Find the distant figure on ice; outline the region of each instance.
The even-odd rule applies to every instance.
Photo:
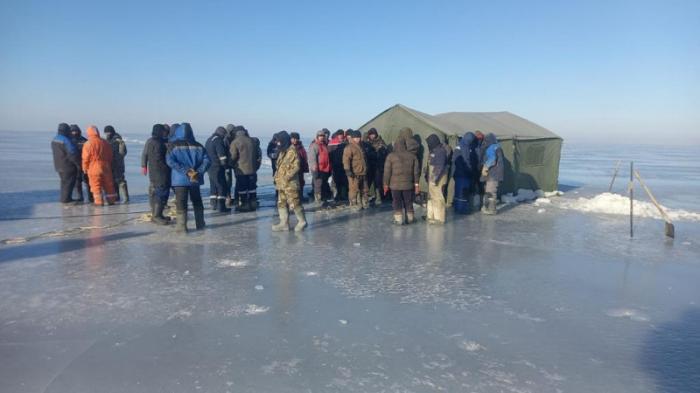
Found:
[[[84,202],[83,191],[83,183],[85,183],[85,189],[88,197],[88,201],[92,203],[93,199],[89,186],[89,182],[86,174],[82,172],[82,168],[78,164],[78,173],[75,186],[75,192],[77,195],[77,202]],[[70,138],[78,150],[78,158],[82,157],[82,150],[87,138],[83,137],[81,130],[78,125],[72,124],[70,127]]]
[[[289,231],[289,210],[293,210],[299,221],[293,230],[298,232],[304,230],[307,224],[303,207],[300,201],[298,179],[300,168],[300,161],[296,149],[291,146],[291,138],[287,131],[282,131],[274,135],[278,145],[277,171],[274,176],[275,184],[278,194],[277,205],[280,219],[279,223],[272,226],[272,231]]]
[[[313,185],[314,198],[316,206],[321,206],[325,200],[329,199],[332,195],[328,182],[331,172],[331,164],[327,144],[327,138],[326,129],[322,129],[316,133],[316,139],[311,143],[308,156]]]
[[[474,132],[476,140],[476,147],[475,147],[479,164],[477,169],[479,178],[479,180],[476,185],[477,185],[477,196],[474,200],[474,205],[475,209],[479,210],[483,206],[484,200],[484,189],[485,185],[484,181],[480,179],[480,175],[482,170],[483,163],[484,147],[484,140],[485,136],[479,129]]]
[[[405,138],[398,138],[393,145],[393,151],[388,155],[384,166],[383,181],[383,190],[386,195],[391,190],[392,201],[392,205],[394,212],[394,223],[398,225],[409,224],[413,223],[415,220],[413,204],[414,199],[414,195],[420,192],[419,184],[420,172],[420,167],[416,155],[407,151]],[[404,212],[406,218],[404,221]]]
[[[116,202],[117,195],[115,192],[112,174],[113,151],[110,143],[100,137],[97,127],[93,125],[87,128],[87,135],[88,141],[84,144],[82,152],[82,171],[88,175],[91,190],[94,200],[95,206],[103,206],[103,202],[102,191],[104,190],[108,205],[112,205]]]
[[[253,141],[249,136],[247,131],[244,127],[240,126],[235,135],[235,140],[231,143],[230,150],[230,161],[235,175],[236,181],[235,189],[237,194],[238,202],[236,207],[236,211],[243,212],[255,211],[256,207],[251,196],[256,193],[254,186],[254,178],[256,171],[257,149]]]
[[[117,201],[121,200],[124,204],[129,202],[129,196],[127,184],[125,177],[125,165],[124,160],[127,153],[127,147],[121,135],[116,132],[113,126],[109,125],[104,128],[105,139],[109,142],[112,147],[113,153],[112,170],[112,174],[114,182],[114,187],[117,192]]]
[[[382,182],[384,166],[388,152],[388,147],[375,128],[371,128],[367,133],[366,138],[366,142],[370,145],[373,150],[372,154],[368,155],[370,161],[368,166],[371,170],[368,174],[368,186],[370,190],[370,195],[374,195],[374,202],[376,206],[380,206],[384,198],[383,189],[383,180]]]
[[[152,129],[152,136],[145,143],[141,158],[142,175],[149,175],[149,186],[148,193],[151,210],[151,221],[160,225],[165,225],[170,222],[170,218],[163,216],[163,211],[167,203],[170,191],[171,183],[171,170],[166,161],[167,148],[166,143],[169,131],[162,124],[155,124]]]
[[[167,165],[172,169],[171,176],[171,184],[175,191],[176,203],[176,231],[181,232],[187,232],[187,219],[188,197],[192,202],[194,212],[196,229],[199,230],[205,228],[204,211],[200,190],[200,186],[204,183],[203,178],[211,163],[204,147],[195,140],[190,123],[181,123],[175,130],[172,143],[169,144],[166,159]]]
[[[262,156],[261,143],[258,137],[251,137],[255,147],[255,173],[252,178],[251,190],[249,194],[253,210],[255,210],[259,207],[257,196],[257,192],[258,172],[261,167],[262,163]]]
[[[477,186],[479,177],[478,141],[474,133],[466,132],[460,140],[458,145],[455,150],[453,160],[455,187],[453,205],[456,213],[461,214],[466,214],[470,213],[474,194],[478,192]]]
[[[279,149],[278,144],[276,140],[273,136],[268,144],[266,151],[266,155],[271,161],[273,176],[275,175],[277,169],[277,165],[276,165],[279,154]]]
[[[303,196],[303,191],[305,183],[304,174],[309,172],[309,165],[307,153],[300,138],[300,134],[296,132],[292,132],[290,135],[292,144],[296,150],[299,157],[300,162],[299,181],[299,187],[300,199],[303,203],[306,198]]]
[[[483,161],[481,175],[481,181],[485,182],[485,188],[483,213],[488,214],[497,214],[498,187],[504,176],[504,160],[502,148],[498,142],[496,136],[492,133],[488,133],[485,138],[483,145]]]
[[[430,224],[445,224],[445,198],[443,190],[447,183],[448,159],[447,152],[439,138],[436,134],[432,134],[426,138],[429,151],[429,158],[426,166],[425,179],[428,185],[427,222]]]
[[[226,188],[228,196],[226,199],[226,206],[230,208],[233,206],[233,199],[231,195],[231,191],[234,183],[234,179],[232,169],[229,162],[225,170],[226,184]],[[225,146],[227,151],[230,157],[230,148],[231,144],[235,138],[236,127],[232,124],[229,124],[225,127],[226,131],[226,136],[224,140]]]
[[[54,167],[60,178],[60,201],[65,204],[73,204],[77,202],[71,198],[76,183],[80,165],[77,147],[70,138],[70,128],[68,124],[64,123],[59,123],[57,133],[51,143],[54,163]]]
[[[368,208],[368,194],[367,171],[367,160],[365,152],[361,145],[361,131],[350,130],[349,135],[350,141],[345,148],[343,154],[343,165],[349,186],[349,201],[350,207],[356,210]]]
[[[226,146],[225,139],[227,133],[225,128],[221,127],[217,127],[215,131],[206,141],[205,146],[207,153],[211,160],[211,165],[208,170],[208,174],[210,182],[210,207],[214,210],[220,213],[229,213],[230,209],[226,205],[226,201],[229,196],[229,189],[227,189],[226,176],[226,169],[229,165],[230,155],[229,150]]]
[[[332,167],[332,177],[335,190],[335,201],[338,202],[346,201],[348,197],[348,181],[343,164],[343,155],[346,144],[345,132],[341,129],[338,129],[333,135],[328,145],[328,149]]]

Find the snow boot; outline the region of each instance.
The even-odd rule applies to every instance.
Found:
[[[163,205],[163,204],[159,202],[155,202],[154,205],[152,212],[151,222],[152,222],[159,225],[167,225],[171,222],[168,220],[162,215],[164,206]]]
[[[415,217],[414,212],[407,212],[406,215],[406,220],[407,224],[413,224],[415,221]]]
[[[393,223],[397,225],[403,225],[403,214],[399,213],[395,214],[394,213],[393,219],[394,217]]]
[[[239,197],[238,204],[236,204],[235,212],[248,212],[247,208],[249,207],[248,200],[248,195],[242,196],[244,195],[240,195]]]
[[[368,198],[367,196],[363,196],[362,198],[361,196],[361,205],[362,209],[368,209],[369,207],[369,203]]]
[[[225,200],[225,203],[226,207],[230,208],[233,207],[233,202],[231,197],[229,196],[227,196]]]
[[[280,223],[272,226],[272,231],[289,231],[289,212],[287,207],[281,208],[281,206],[278,210],[280,221]]]
[[[176,232],[182,233],[186,233],[187,231],[187,211],[177,211],[176,216]]]
[[[488,194],[485,194],[482,208],[482,212],[483,214],[492,215],[496,214],[497,210],[496,209],[496,205],[497,201],[494,197],[493,195],[486,193]]]
[[[128,187],[126,181],[125,181],[119,184],[119,194],[121,195],[122,199],[122,203],[127,204],[129,203],[129,196]]]
[[[249,199],[250,211],[256,211],[258,207],[258,205],[257,192],[253,192],[249,193]]]
[[[321,193],[315,193],[314,196],[314,205],[317,207],[321,207],[323,203]]]
[[[295,232],[300,232],[304,230],[306,228],[307,224],[305,217],[305,213],[303,207],[304,206],[299,206],[295,207],[294,212],[297,218],[298,222],[294,229]]]
[[[204,210],[203,208],[201,209],[194,209],[194,214],[195,220],[196,230],[201,230],[205,228],[204,214]]]
[[[231,209],[227,207],[226,208],[226,203],[225,199],[219,198],[217,200],[218,209],[217,212],[221,214],[224,214],[232,212],[231,211]]]
[[[215,211],[218,210],[218,197],[216,196],[210,196],[209,200],[210,204],[210,208]]]

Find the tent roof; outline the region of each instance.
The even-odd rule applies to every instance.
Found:
[[[402,105],[398,104],[383,112],[371,120],[367,124],[387,112],[394,110],[400,110],[405,112],[432,127],[440,130],[447,134],[461,135],[465,132],[480,130],[485,133],[493,132],[499,140],[516,138],[525,139],[562,138],[552,132],[530,121],[506,111],[500,112],[451,112],[434,115],[430,115]]]

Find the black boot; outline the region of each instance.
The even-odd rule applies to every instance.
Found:
[[[248,201],[248,194],[240,194],[238,203],[236,206],[236,211],[239,212],[246,212],[249,211],[245,209],[249,208]]]
[[[251,192],[249,195],[249,199],[250,211],[256,211],[258,207],[257,192]]]
[[[218,197],[216,196],[210,196],[209,200],[210,202],[210,206],[211,210],[217,210],[218,208]]]
[[[231,211],[231,209],[226,206],[226,200],[222,198],[217,199],[218,203],[217,202],[218,208],[218,213],[222,213],[223,214],[232,212]]]
[[[129,195],[127,183],[128,182],[124,181],[123,182],[119,184],[119,188],[120,192],[119,192],[121,195],[122,203],[129,203]]]
[[[163,213],[164,205],[160,202],[154,202],[154,207],[152,211],[152,216],[151,221],[156,224],[161,225],[168,225],[170,221],[165,219],[162,214]]]
[[[195,209],[194,211],[196,230],[200,230],[204,229],[205,225],[204,216],[204,210],[202,209]]]

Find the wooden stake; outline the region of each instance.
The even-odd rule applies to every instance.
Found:
[[[608,192],[611,192],[619,170],[621,164],[621,160],[618,160],[617,164],[616,165],[612,179],[609,186]]]
[[[633,173],[634,171],[633,162],[630,162],[630,175],[629,188],[630,210],[630,236],[632,239],[634,234],[633,227],[633,204],[634,192]]]
[[[646,185],[642,179],[638,171],[634,171],[634,174],[649,197],[661,214],[665,222],[665,235],[668,237],[675,238],[675,229],[672,223],[670,218],[658,201],[656,199],[649,188]]]

